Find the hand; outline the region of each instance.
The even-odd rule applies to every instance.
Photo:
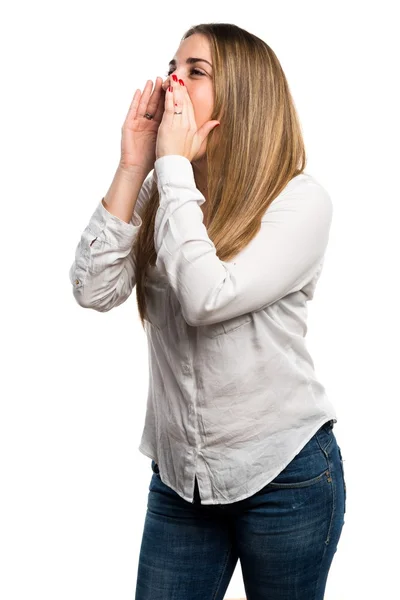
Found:
[[[195,119],[193,105],[190,99],[187,89],[182,80],[176,81],[170,77],[172,92],[167,89],[165,96],[165,109],[157,135],[156,148],[156,159],[166,155],[176,154],[184,156],[191,162],[198,152],[203,142],[211,130],[220,124],[218,121],[209,121],[203,124],[198,130]],[[173,114],[175,112],[181,113],[183,114]]]
[[[142,94],[138,88],[134,95],[126,118],[122,128],[120,168],[125,171],[139,171],[148,174],[154,166],[157,132],[160,125],[165,103],[164,99],[165,95],[165,91],[162,87],[163,81],[161,77],[156,77],[155,86],[151,94],[153,84],[152,80],[147,80]],[[147,112],[155,116],[150,120],[143,116]]]

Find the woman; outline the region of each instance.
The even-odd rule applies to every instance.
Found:
[[[146,418],[139,450],[151,459],[152,472],[137,575],[136,600],[222,600],[239,558],[248,600],[322,600],[328,573],[344,524],[346,493],[341,452],[333,432],[336,413],[314,371],[314,364],[305,344],[307,309],[322,269],[332,218],[332,201],[323,187],[304,171],[306,160],[301,131],[289,87],[277,57],[264,41],[235,25],[218,23],[193,26],[184,36],[164,80],[148,81],[142,93],[137,89],[123,127],[120,162],[108,193],[99,203],[80,240],[70,274],[74,296],[81,306],[105,312],[127,300],[135,286],[140,317],[148,338],[150,375]]]

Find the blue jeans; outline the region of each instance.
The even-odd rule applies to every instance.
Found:
[[[156,462],[151,462],[153,473],[149,488],[148,502],[139,559],[135,600],[223,600],[239,558],[247,600],[323,600],[328,574],[343,527],[346,502],[346,489],[341,452],[333,432],[333,420],[323,425],[283,471],[275,479],[249,498],[226,505],[201,505],[197,491],[197,502],[189,503],[161,481]]]

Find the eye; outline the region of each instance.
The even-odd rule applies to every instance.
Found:
[[[205,75],[205,73],[195,68],[192,68],[190,72],[192,75],[192,73],[196,75]],[[174,69],[170,69],[164,74],[167,76],[171,75],[173,73]]]

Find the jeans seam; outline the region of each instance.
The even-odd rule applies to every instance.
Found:
[[[328,453],[326,452],[331,445],[333,440],[334,435],[333,434],[333,427],[327,425],[331,423],[331,421],[328,422],[324,423],[316,433],[315,436],[317,440],[318,444],[323,452],[326,454]],[[329,436],[328,444],[324,447],[323,447],[320,441],[320,436],[322,432],[323,429]],[[327,432],[327,428],[328,426],[328,430]]]
[[[344,513],[346,513],[347,496],[346,483],[344,472],[344,468],[342,455],[340,447],[338,445],[338,449],[340,461],[340,466],[343,483],[344,493]]]
[[[319,444],[326,458],[328,464],[329,476],[327,481],[331,484],[332,494],[332,507],[331,516],[328,529],[327,537],[324,543],[324,550],[320,561],[319,570],[319,574],[316,583],[315,589],[314,598],[318,588],[320,580],[321,574],[321,570],[322,566],[328,546],[334,518],[337,509],[336,502],[336,487],[334,478],[332,478],[332,461],[330,458],[328,453],[322,447],[318,439],[318,444]],[[330,444],[329,442],[328,448]]]
[[[333,435],[326,448],[323,448],[317,436],[317,440],[318,444],[320,447],[326,458],[329,472],[328,481],[332,486],[333,505],[332,510],[331,518],[329,526],[327,540],[326,538],[325,545],[327,546],[329,542],[333,519],[336,508],[336,487],[334,478],[332,478],[333,468],[332,470],[333,463],[326,449],[330,447],[333,440]]]
[[[226,570],[228,562],[232,552],[233,544],[231,544],[229,549],[226,555],[226,558],[225,563],[221,571],[220,577],[217,583],[217,586],[215,592],[214,592],[212,600],[216,600],[218,592],[219,592],[221,583],[222,580]]]

